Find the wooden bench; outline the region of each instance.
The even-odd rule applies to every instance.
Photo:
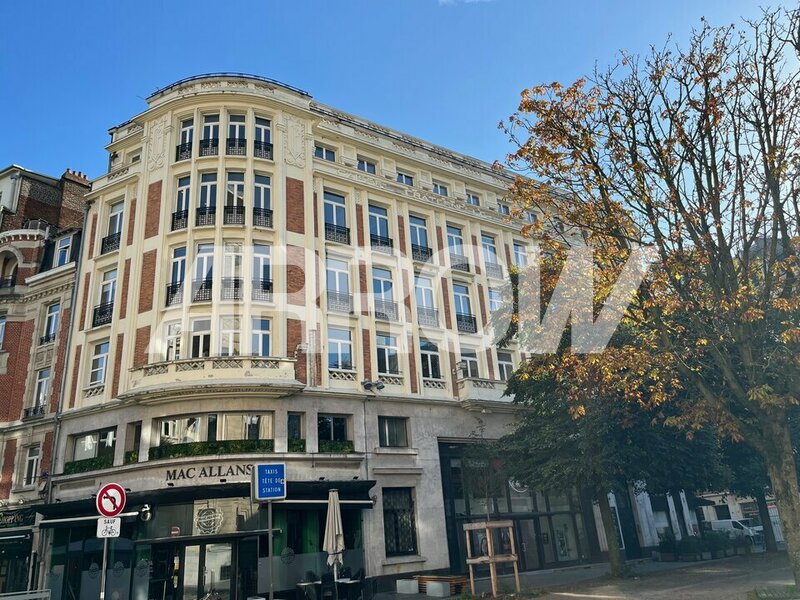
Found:
[[[459,595],[464,590],[469,582],[468,578],[464,576],[432,575],[415,575],[412,577],[418,581],[419,589],[419,593],[423,594],[427,593],[427,583],[434,581],[450,584],[450,596]]]

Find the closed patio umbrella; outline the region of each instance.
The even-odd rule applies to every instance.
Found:
[[[334,580],[338,579],[337,567],[343,564],[342,556],[345,549],[339,498],[337,490],[333,489],[329,491],[327,518],[323,544],[323,551],[328,553],[327,564],[334,567]]]

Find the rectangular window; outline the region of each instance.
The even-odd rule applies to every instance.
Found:
[[[194,358],[208,357],[210,355],[211,325],[210,319],[199,319],[192,322],[191,349],[191,357]]]
[[[400,374],[399,363],[399,357],[396,337],[386,334],[376,333],[376,345],[378,368],[378,373],[383,374]]]
[[[454,300],[455,306],[455,311],[457,315],[472,315],[469,292],[467,286],[464,284],[454,282],[453,285]]]
[[[407,429],[408,419],[403,417],[394,417],[378,416],[379,442],[380,447],[398,447],[403,448],[408,447],[408,442]]]
[[[107,235],[110,236],[121,233],[123,224],[123,211],[124,205],[122,201],[111,205],[109,215]]]
[[[523,268],[527,266],[527,251],[524,245],[516,242],[513,245],[513,256],[514,264],[519,268]]]
[[[433,193],[439,195],[444,196],[448,196],[448,189],[446,185],[435,181],[433,183]]]
[[[167,324],[166,330],[166,342],[165,361],[181,360],[181,350],[182,328],[180,321]]]
[[[442,379],[441,373],[439,351],[436,343],[426,340],[421,340],[420,347],[422,371],[422,375],[424,379]]]
[[[326,258],[326,289],[330,292],[343,295],[350,295],[349,284],[349,264],[343,260],[331,258]]]
[[[447,240],[450,253],[459,256],[464,256],[462,230],[456,227],[448,225],[447,228]]]
[[[491,288],[488,290],[489,302],[489,311],[492,313],[498,310],[502,307],[502,296],[500,291]]]
[[[37,483],[40,463],[40,446],[37,445],[27,447],[23,485],[26,486],[31,486]]]
[[[270,413],[256,414],[228,413],[218,416],[221,423],[221,439],[226,440],[261,440],[272,439],[272,416]]]
[[[240,352],[240,322],[238,317],[226,316],[220,317],[220,356],[239,356]]]
[[[414,186],[414,180],[412,175],[406,172],[400,171],[402,170],[397,170],[397,176],[396,181],[399,183],[410,186]]]
[[[262,145],[271,143],[271,121],[268,119],[260,117],[255,117],[255,140],[257,143]]]
[[[117,270],[115,269],[104,272],[100,292],[100,300],[99,304],[104,305],[114,303],[117,277]]]
[[[244,193],[245,189],[244,178],[244,173],[238,172],[228,172],[226,175],[226,192],[225,207],[242,207],[244,204]]]
[[[348,441],[347,428],[347,416],[341,416],[320,414],[318,417],[318,440]]]
[[[186,416],[186,417],[167,419],[159,422],[159,445],[186,443],[197,442],[202,441],[201,432],[201,418],[196,416]],[[208,441],[215,441],[216,437],[216,415],[208,415],[208,428],[207,437]],[[214,430],[212,435],[211,429],[213,418]]]
[[[315,145],[314,155],[318,158],[333,162],[335,161],[335,151],[326,147],[318,145]]]
[[[463,376],[467,378],[479,378],[480,376],[476,350],[472,349],[462,348],[461,353],[461,361],[465,362],[465,367],[463,370]]]
[[[419,308],[434,309],[434,304],[433,285],[431,279],[426,277],[418,276],[415,279],[415,296],[418,309]]]
[[[466,193],[466,203],[475,206],[480,206],[480,196],[476,193],[468,190]]]
[[[255,176],[254,193],[254,208],[262,210],[267,210],[271,209],[271,180],[269,176],[256,174]]]
[[[415,555],[417,551],[416,529],[412,488],[383,488],[382,495],[384,526],[385,551],[387,557],[409,555]]]
[[[267,357],[271,356],[271,342],[270,338],[271,330],[271,323],[268,318],[254,317],[252,320],[252,344],[251,351],[253,356]]]
[[[514,370],[513,361],[511,353],[503,352],[497,352],[499,376],[500,380],[504,381],[508,381]]]
[[[393,301],[392,274],[388,269],[374,267],[372,270],[373,276],[373,293],[376,299],[389,302]]]
[[[495,240],[492,236],[483,233],[481,237],[485,263],[497,264],[498,262]]]
[[[56,242],[56,248],[55,267],[61,266],[67,264],[71,259],[71,250],[72,236],[67,236],[60,239]]]
[[[172,285],[179,286],[185,281],[186,257],[186,247],[177,247],[173,249],[170,267],[170,281]]]
[[[195,280],[198,282],[205,282],[210,287],[213,280],[214,247],[213,244],[198,244],[195,262]]]
[[[51,368],[45,368],[37,371],[37,376],[34,400],[34,406],[38,407],[42,407],[46,405],[47,397],[49,392],[51,375]]]
[[[509,205],[502,203],[498,203],[497,208],[498,213],[499,213],[504,216],[510,216],[510,213],[511,214]]]
[[[73,461],[81,460],[93,458],[106,458],[113,459],[116,440],[116,428],[110,428],[101,430],[75,436],[73,450]]]
[[[246,136],[245,133],[245,115],[235,114],[231,114],[229,117],[229,127],[228,136],[229,140],[244,140]]]
[[[303,422],[304,413],[293,413],[289,412],[287,416],[287,436],[289,440],[297,440],[304,439]]]
[[[219,136],[219,114],[213,115],[205,115],[203,119],[203,140],[218,140]]]
[[[253,243],[253,265],[252,274],[254,287],[261,285],[261,290],[265,290],[271,282],[271,247],[265,244]]]
[[[338,370],[353,370],[352,357],[352,349],[351,334],[350,330],[334,328],[329,328],[328,333],[328,368]]]
[[[346,222],[345,199],[343,196],[329,192],[324,192],[324,215],[326,225],[332,225],[340,227],[346,227]]]
[[[537,223],[538,222],[538,218],[536,214],[532,212],[525,212],[525,219],[528,223],[533,224]]]
[[[357,166],[358,170],[372,174],[376,174],[376,167],[375,163],[370,161],[367,159],[358,156],[357,162]]]
[[[0,350],[4,349],[3,348],[3,344],[6,326],[6,316],[4,315],[0,315]]]
[[[217,188],[217,177],[216,173],[203,173],[201,176],[201,183],[199,193],[199,201],[198,206],[202,209],[210,209],[215,208],[216,204]]]
[[[107,341],[95,344],[91,362],[89,382],[90,386],[96,386],[104,384],[106,377],[106,372],[109,349],[109,342]]]
[[[193,119],[185,119],[181,121],[180,130],[180,145],[191,144],[193,140]]]
[[[427,232],[426,220],[420,217],[411,216],[409,217],[411,242],[412,246],[417,246],[423,248],[429,248]]]
[[[46,315],[42,334],[44,338],[44,341],[49,342],[54,341],[57,333],[60,313],[60,303],[54,303],[47,307]]]
[[[181,213],[189,210],[190,196],[190,177],[186,176],[178,179],[175,208],[176,212]]]
[[[371,236],[378,236],[382,238],[389,238],[389,228],[388,213],[385,208],[370,204],[368,209],[369,215],[369,228]]]

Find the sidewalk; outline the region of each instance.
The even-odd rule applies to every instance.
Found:
[[[549,569],[520,573],[520,582],[522,590],[535,590],[556,588],[582,582],[604,578],[609,575],[609,563],[594,563],[555,569]],[[650,559],[630,560],[627,564],[633,568],[635,576],[672,571],[691,567],[700,564],[709,565],[716,564],[737,560],[738,556],[707,561],[698,562],[657,562]],[[430,598],[424,594],[398,594],[394,592],[380,592],[374,595],[374,600],[420,600]],[[498,576],[498,592],[514,592],[514,578],[512,574]],[[475,580],[476,595],[491,591],[491,584],[489,578],[480,578]],[[469,586],[465,591],[469,592]]]

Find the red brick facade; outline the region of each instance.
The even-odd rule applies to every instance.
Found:
[[[147,326],[141,327],[136,330],[133,360],[133,367],[136,368],[142,367],[148,363],[148,356],[151,334],[151,329],[149,325]]]
[[[291,232],[303,234],[305,231],[305,216],[304,185],[303,181],[287,177],[286,180],[286,208],[287,230]]]
[[[162,194],[162,180],[149,184],[148,189],[146,207],[144,235],[145,239],[158,235],[160,223]]]
[[[297,349],[304,341],[304,325],[300,320],[294,319],[287,319],[287,336],[286,357],[292,357],[296,355],[295,370],[295,378],[302,383],[307,383],[307,353]]]
[[[155,281],[155,274],[157,262],[157,250],[151,250],[144,253],[142,257],[142,272],[138,310],[139,314],[149,311],[153,308],[153,301]]]

